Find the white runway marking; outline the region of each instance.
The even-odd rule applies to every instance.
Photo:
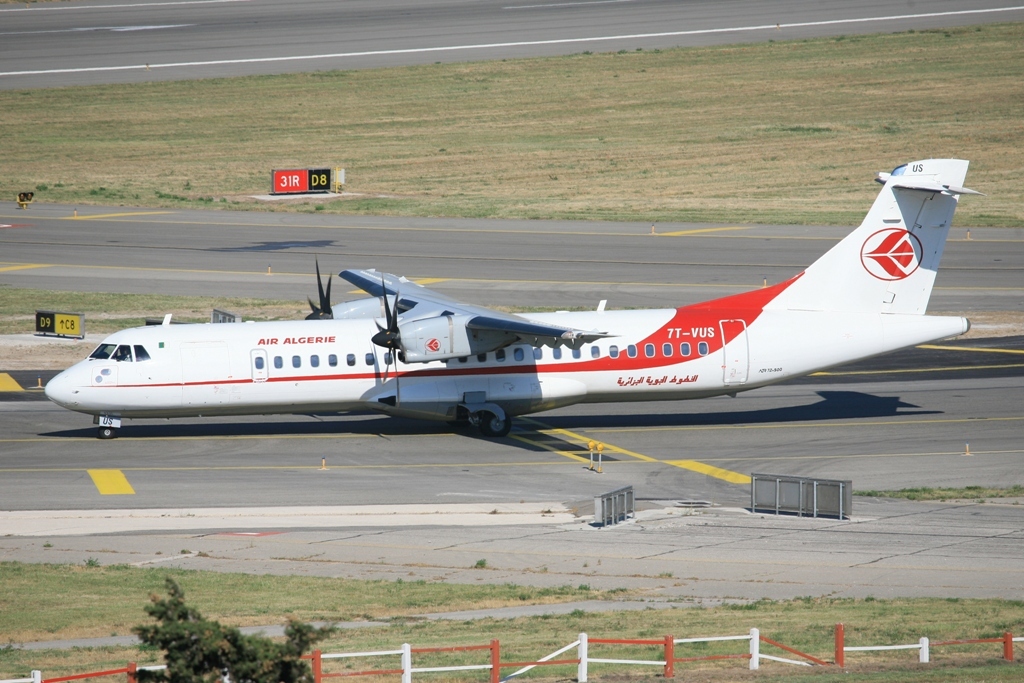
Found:
[[[0,9],[0,12],[50,11],[63,10],[120,9],[134,7],[146,7],[192,5],[250,2],[252,0],[180,0],[176,1],[154,2],[107,5],[53,5],[29,7],[8,8]]]
[[[206,66],[351,58],[356,57],[463,51],[498,48],[567,44],[589,42],[716,34],[823,26],[832,26],[871,22],[883,22],[904,19],[929,18],[1010,12],[1024,10],[1024,5],[999,8],[923,13],[797,23],[756,25],[737,27],[637,34],[498,43],[383,50],[276,57],[250,58],[96,67],[88,67],[0,72],[0,76],[15,76],[117,71],[144,69],[201,67]]]
[[[553,3],[513,6],[508,6],[501,8],[505,10],[526,9],[542,9],[560,7],[570,7],[594,5],[605,4],[619,4],[624,3],[635,2],[638,0],[588,0],[590,1]]]
[[[33,31],[17,32],[0,32],[0,35],[32,35],[62,33],[78,33],[98,31],[123,32],[128,32],[148,30],[154,30],[189,27],[196,24],[177,24],[175,25],[126,26],[114,26],[62,29],[52,30]]]

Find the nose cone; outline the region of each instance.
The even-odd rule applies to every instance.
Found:
[[[75,397],[76,391],[72,384],[71,375],[71,371],[67,370],[57,375],[48,382],[45,387],[44,392],[47,398],[55,403],[64,407],[72,407],[78,403]]]

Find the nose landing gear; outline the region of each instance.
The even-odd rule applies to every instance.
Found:
[[[105,415],[99,415],[94,418],[94,424],[99,425],[97,435],[98,439],[113,439],[117,437],[117,431],[121,426],[121,421],[120,417]]]

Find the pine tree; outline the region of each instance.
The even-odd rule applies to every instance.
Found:
[[[310,666],[300,658],[314,644],[334,632],[334,627],[315,628],[306,624],[291,620],[285,631],[286,642],[279,643],[265,637],[243,634],[236,628],[223,626],[219,622],[206,619],[196,610],[185,605],[184,592],[170,576],[166,580],[168,598],[151,597],[153,604],[145,608],[146,612],[158,621],[157,625],[139,626],[133,629],[143,643],[164,651],[167,669],[163,671],[138,671],[138,683],[220,683],[223,679],[235,683],[314,683]]]

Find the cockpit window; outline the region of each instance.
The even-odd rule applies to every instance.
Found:
[[[98,347],[97,347],[89,357],[91,359],[108,359],[116,348],[116,344],[102,344]]]
[[[134,348],[135,358],[136,362],[140,362],[150,360],[150,356],[144,347],[140,345],[135,345]]]
[[[128,345],[120,345],[115,350],[111,356],[112,360],[120,362],[132,362],[132,358],[131,347]]]

